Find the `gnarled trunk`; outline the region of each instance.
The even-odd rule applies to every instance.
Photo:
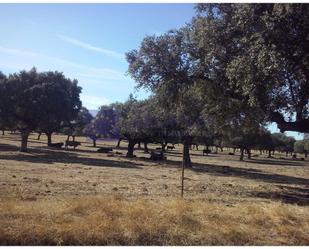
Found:
[[[128,145],[128,149],[126,157],[127,156],[128,158],[132,158],[134,157],[133,153],[134,151],[134,147],[136,142],[134,140],[130,140],[129,138],[128,143],[129,141]]]
[[[2,135],[5,135],[4,130],[2,130]]]
[[[52,142],[52,137],[51,139],[52,134],[53,133],[49,132],[47,134],[46,132],[47,140],[47,145],[50,146],[51,146]]]
[[[271,152],[273,151],[269,150],[268,153],[268,158],[271,158]]]
[[[92,139],[93,141],[93,147],[96,147],[96,139]]]
[[[144,142],[144,151],[145,153],[149,153],[148,146],[147,147],[147,142]]]
[[[121,139],[118,139],[118,141],[116,147],[117,148],[121,147],[120,146]]]
[[[249,149],[247,149],[248,159],[251,159],[251,150]]]
[[[161,143],[162,151],[165,152],[166,150],[165,149],[167,145],[167,142],[163,142],[165,143]]]
[[[40,140],[41,134],[43,133],[39,132],[38,135],[37,140]]]
[[[27,145],[28,139],[30,132],[28,131],[22,131],[21,134],[21,144],[20,151],[23,152],[27,152]]]
[[[238,160],[243,161],[244,155],[244,149],[242,148],[240,148],[240,159]]]
[[[277,124],[278,128],[282,133],[286,131],[293,131],[303,133],[309,133],[309,119],[303,118],[298,118],[296,115],[296,121],[293,122],[289,122],[285,121],[284,116],[280,113],[276,112],[272,112],[270,116],[270,121],[278,123]]]

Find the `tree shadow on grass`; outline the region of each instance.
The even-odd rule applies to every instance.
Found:
[[[76,153],[81,151],[66,151],[47,148],[43,149],[31,148],[28,153],[21,153],[13,156],[11,155],[0,155],[0,159],[22,161],[34,163],[43,163],[52,164],[57,162],[60,163],[74,163],[87,166],[112,167],[125,168],[142,168],[138,166],[143,166],[143,163],[139,164],[136,161],[151,161],[148,159],[143,159],[141,158],[122,161],[121,162],[112,160],[81,157]],[[212,175],[228,177],[238,177],[248,179],[252,179],[258,181],[262,181],[270,183],[289,184],[295,184],[309,186],[309,179],[270,173],[265,172],[259,169],[234,167],[228,166],[208,164],[193,163],[192,171],[202,173],[207,173]],[[162,162],[154,161],[162,166],[174,167],[181,168],[181,162],[177,161],[167,160]],[[19,147],[5,144],[0,144],[0,150],[13,151],[17,151]],[[88,153],[90,151],[84,151]]]
[[[264,172],[264,171],[260,169],[248,168],[244,168],[212,164],[192,163],[193,167],[192,169],[185,169],[200,173],[205,173],[217,176],[230,177],[236,177],[255,180],[257,181],[261,181],[269,183],[282,184],[296,184],[300,185],[309,186],[309,179],[278,174]],[[182,163],[179,161],[166,160],[168,161],[163,161],[158,163],[159,165],[164,166],[180,168],[182,167]]]
[[[200,164],[194,163],[194,168],[191,170],[198,172],[202,172],[209,173],[214,175],[225,176],[230,177],[230,176],[243,178],[256,180],[258,181],[262,181],[270,183],[292,184],[305,185],[309,185],[309,179],[283,175],[271,173],[264,172],[260,170],[249,168],[244,168],[225,166],[220,165]]]
[[[28,153],[22,153],[15,155],[0,155],[0,160],[9,160],[16,161],[29,162],[35,164],[43,164],[66,163],[70,164],[71,163],[78,164],[82,166],[112,167],[117,168],[131,168],[140,169],[143,164],[136,163],[133,161],[120,161],[97,158],[93,158],[81,157],[76,153],[71,152],[62,150],[51,149],[49,148],[44,149],[30,148]],[[0,151],[3,147],[7,151],[17,151],[19,147],[15,146],[7,145],[0,144]]]
[[[303,161],[284,160],[276,159],[255,159],[251,158],[253,159],[246,160],[246,162],[251,163],[257,164],[270,165],[287,166],[305,166],[306,163]]]
[[[0,143],[0,151],[18,151],[19,148],[18,147],[13,145],[5,144]]]
[[[190,151],[190,156],[204,157],[207,158],[212,157],[216,157],[220,156],[218,154],[210,153],[207,155],[203,155],[203,152],[201,151]],[[182,157],[182,152],[173,151],[169,150],[166,150],[165,154],[168,156],[169,155],[176,157]]]
[[[294,187],[286,186],[277,186],[282,189],[280,190],[282,191],[260,192],[251,192],[250,195],[256,197],[265,199],[278,200],[284,203],[295,204],[302,206],[309,206],[309,188]]]

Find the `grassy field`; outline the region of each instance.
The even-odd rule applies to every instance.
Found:
[[[20,136],[7,133],[0,137],[0,244],[45,245],[90,245],[94,244],[105,245],[309,245],[309,162],[289,158],[279,159],[285,155],[276,154],[275,158],[269,159],[266,154],[242,162],[238,161],[238,155],[232,156],[226,151],[202,157],[202,151],[191,150],[193,169],[185,171],[185,189],[184,200],[180,200],[181,146],[176,146],[176,150],[166,153],[168,161],[159,163],[148,160],[149,155],[140,150],[136,150],[137,157],[132,159],[125,158],[127,144],[121,143],[122,147],[112,153],[106,154],[97,153],[91,142],[82,137],[75,139],[83,144],[75,150],[67,150],[51,149],[46,146],[46,137],[42,135],[41,141],[36,140],[37,134],[31,135],[29,141],[29,153],[22,153],[18,151]],[[114,146],[117,141],[100,141],[97,146]],[[66,137],[58,135],[53,137],[53,142],[63,142]]]

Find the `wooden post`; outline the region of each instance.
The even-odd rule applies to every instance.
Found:
[[[182,169],[181,184],[181,198],[183,198],[184,186],[184,174],[185,164],[183,161],[182,165]]]

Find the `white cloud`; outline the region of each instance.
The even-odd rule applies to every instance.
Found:
[[[28,51],[17,49],[9,48],[1,46],[0,47],[0,53],[4,53],[9,55],[22,56],[28,56],[33,57],[38,56],[38,54],[34,52]]]
[[[88,43],[83,42],[74,38],[58,34],[57,37],[66,42],[82,48],[88,50],[97,52],[105,55],[108,56],[121,59],[124,59],[124,55],[118,52],[111,50],[99,47],[97,47]]]
[[[133,90],[134,83],[133,80],[125,76],[123,72],[111,68],[97,67],[93,67],[85,64],[81,64],[68,60],[40,53],[14,48],[4,47],[0,45],[0,71],[4,71],[6,73],[13,73],[22,70],[28,70],[35,66],[39,71],[56,70],[63,72],[68,77],[72,79],[77,79],[85,94],[81,93],[81,98],[83,105],[89,109],[98,109],[101,105],[108,104],[116,99],[118,99],[122,96],[127,95],[128,88]],[[101,93],[105,93],[105,96],[100,97]],[[96,96],[92,96],[93,92]]]
[[[95,96],[89,95],[81,94],[81,98],[83,105],[84,106],[89,109],[95,109],[95,110],[99,108],[99,107],[103,105],[107,105],[111,102],[107,99],[108,98]]]
[[[8,55],[9,56],[14,56],[9,58],[0,57],[0,67],[7,68],[18,71],[18,70],[29,69],[34,66],[39,67],[37,68],[43,67],[43,70],[56,70],[61,71],[70,72],[74,71],[74,78],[77,78],[78,75],[83,77],[110,80],[115,80],[122,81],[127,80],[123,72],[109,68],[104,68],[94,67],[82,64],[76,63],[71,61],[56,57],[30,51],[0,46],[0,54]]]

